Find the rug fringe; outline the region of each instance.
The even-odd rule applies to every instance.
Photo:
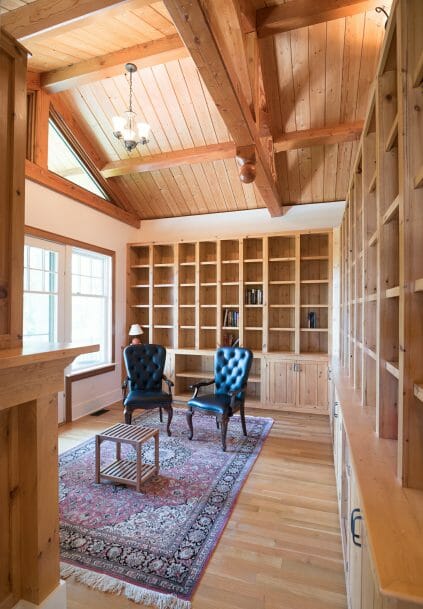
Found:
[[[176,596],[165,594],[128,583],[113,577],[86,569],[65,563],[61,563],[61,578],[66,579],[73,577],[77,581],[93,589],[103,592],[107,592],[122,595],[136,603],[157,607],[157,609],[191,609],[191,602],[176,597]]]

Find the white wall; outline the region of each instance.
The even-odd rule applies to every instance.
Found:
[[[73,383],[72,391],[73,403],[73,417],[77,418],[106,406],[120,399],[121,371],[121,348],[127,341],[125,322],[126,243],[131,242],[167,242],[221,238],[233,236],[300,230],[332,228],[339,225],[343,214],[345,203],[341,202],[291,207],[283,217],[271,218],[266,209],[261,209],[186,217],[143,221],[139,230],[122,223],[35,183],[26,181],[26,224],[35,227],[116,251],[116,293],[115,314],[116,322],[115,351],[116,371]],[[337,331],[333,331],[336,340]]]
[[[340,225],[346,202],[292,206],[282,217],[272,218],[266,209],[260,209],[185,217],[142,221],[137,240],[141,242],[168,242],[193,239],[191,240],[211,239],[254,234],[301,230],[332,228]]]
[[[121,396],[121,347],[127,343],[127,338],[125,325],[126,243],[138,240],[138,230],[37,184],[26,180],[26,197],[25,224],[64,236],[116,251],[116,290],[115,313],[116,324],[115,337],[115,351],[116,371],[104,374],[73,383],[72,387],[73,417],[77,418],[119,400]]]

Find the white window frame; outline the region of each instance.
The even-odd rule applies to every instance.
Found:
[[[72,256],[73,250],[85,251],[90,254],[109,257],[108,266],[108,287],[106,295],[107,307],[104,347],[105,358],[102,362],[88,363],[80,363],[76,360],[68,369],[68,374],[76,373],[114,364],[113,322],[114,318],[113,312],[114,302],[113,288],[114,258],[114,252],[108,251],[102,251],[85,243],[73,242],[64,238],[61,242],[39,237],[32,236],[27,234],[25,238],[25,245],[37,247],[46,250],[59,253],[58,261],[58,289],[57,312],[57,342],[71,342],[72,332]]]
[[[105,336],[104,345],[105,358],[103,362],[92,363],[90,364],[79,363],[78,358],[71,364],[70,369],[75,372],[85,370],[92,367],[110,364],[112,361],[112,336],[113,332],[112,325],[112,281],[113,265],[111,256],[109,256],[108,267],[108,284],[105,296],[100,298],[105,298],[108,303],[106,313],[105,326],[106,324],[104,335]],[[72,337],[72,299],[74,295],[72,291],[72,253],[74,250],[84,252],[94,256],[104,256],[106,255],[86,248],[76,246],[66,246],[70,249],[70,253],[66,257],[66,274],[71,279],[65,283],[65,318],[66,322],[65,330],[68,337]],[[91,298],[96,296],[89,295]]]
[[[49,251],[55,251],[58,255],[58,279],[57,322],[57,342],[66,342],[65,337],[65,312],[64,305],[65,293],[64,268],[63,268],[65,257],[65,245],[36,238],[29,236],[25,236],[25,245],[34,247]],[[38,293],[30,290],[29,293]],[[27,292],[24,285],[24,293]],[[45,294],[48,292],[37,292]]]

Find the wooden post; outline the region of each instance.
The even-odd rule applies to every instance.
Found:
[[[21,596],[32,603],[39,604],[51,592],[55,589],[59,581],[59,523],[58,490],[57,411],[57,395],[52,394],[20,405],[18,409],[19,413],[19,463],[21,518]]]
[[[22,312],[23,292],[22,287],[24,232],[24,215],[26,132],[26,80],[27,52],[22,46],[2,30],[0,40],[0,163],[0,214],[0,348],[22,345]]]

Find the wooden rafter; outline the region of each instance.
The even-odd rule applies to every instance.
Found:
[[[357,14],[366,12],[373,9],[380,4],[380,0],[295,0],[279,5],[258,10],[256,14],[256,19],[257,35],[260,38],[292,30]]]
[[[287,133],[283,134],[274,140],[275,153],[291,150],[314,146],[334,144],[352,141],[360,139],[364,124],[363,120],[354,122],[336,125],[331,127],[315,128]]]
[[[254,144],[256,148],[257,174],[255,184],[272,216],[282,215],[281,199],[274,178],[272,154],[270,150],[263,146],[252,115],[250,107],[242,92],[242,88],[230,61],[224,59],[216,40],[220,36],[215,36],[211,30],[199,0],[164,0],[165,5],[171,16],[202,77],[204,82],[237,146],[242,147]]]
[[[146,42],[100,56],[95,57],[58,69],[43,73],[41,77],[41,86],[50,93],[56,93],[106,78],[116,76],[122,73],[124,64],[130,62],[136,64],[139,69],[148,67],[187,57],[188,53],[178,34],[174,34],[160,39]]]
[[[129,225],[139,228],[140,224],[140,219],[118,207],[112,203],[103,199],[58,175],[27,160],[25,167],[25,177],[30,180],[86,205]]]
[[[186,164],[191,164],[208,162],[230,158],[235,158],[236,154],[236,147],[234,143],[230,142],[221,143],[153,155],[110,162],[104,165],[101,170],[103,177],[108,178],[129,174],[155,171]]]
[[[35,0],[35,1],[19,8],[1,15],[2,27],[10,34],[17,39],[27,39],[44,31],[60,27],[70,22],[74,25],[79,20],[85,17],[108,9],[118,4],[124,7],[131,2],[128,0],[60,0],[52,2],[51,0]],[[149,5],[152,0],[137,0],[138,7],[144,4]]]

